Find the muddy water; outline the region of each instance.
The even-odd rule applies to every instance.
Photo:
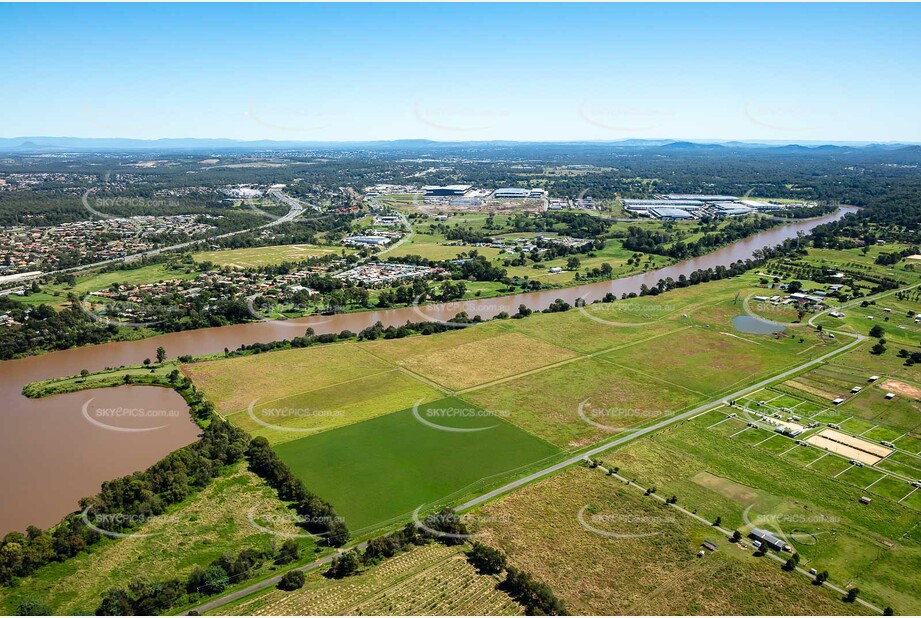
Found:
[[[844,207],[836,213],[821,218],[784,225],[733,244],[706,255],[643,274],[561,290],[551,290],[483,300],[291,320],[245,324],[170,334],[139,341],[113,343],[69,350],[0,363],[0,534],[32,524],[46,527],[77,507],[78,498],[97,492],[102,481],[145,468],[168,453],[194,440],[198,430],[185,415],[160,418],[116,416],[105,422],[129,427],[167,425],[157,430],[138,432],[115,431],[88,421],[82,411],[83,404],[94,396],[93,406],[164,410],[185,404],[173,391],[152,387],[126,387],[58,396],[39,400],[30,400],[19,394],[23,385],[31,381],[133,363],[154,357],[156,348],[163,345],[169,356],[217,352],[247,344],[300,336],[310,326],[317,332],[359,331],[379,320],[386,325],[431,319],[448,320],[461,311],[488,318],[502,311],[514,313],[520,304],[540,310],[559,298],[571,303],[580,297],[592,302],[610,292],[616,295],[638,291],[643,283],[651,287],[660,279],[688,275],[693,271],[751,258],[753,251],[773,245],[854,211]]]

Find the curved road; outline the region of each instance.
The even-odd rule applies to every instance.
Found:
[[[301,215],[306,209],[303,203],[298,200],[287,195],[277,189],[269,193],[275,198],[287,205],[290,209],[286,214],[273,220],[268,223],[254,227],[225,233],[195,240],[150,250],[126,256],[101,261],[89,264],[59,270],[42,272],[38,274],[21,277],[15,280],[16,284],[52,275],[73,272],[77,272],[114,263],[133,261],[137,259],[175,250],[194,246],[200,243],[216,240],[271,227],[292,221]],[[309,208],[319,211],[319,207],[311,204],[306,204]]]

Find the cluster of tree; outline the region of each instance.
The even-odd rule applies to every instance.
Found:
[[[882,187],[877,195],[866,197],[864,202],[867,206],[836,221],[816,228],[812,233],[814,247],[851,248],[857,246],[869,247],[876,244],[878,240],[915,245],[921,244],[921,232],[916,224],[921,218],[921,187],[916,178],[912,186],[894,186]]]
[[[643,283],[640,288],[639,296],[652,295],[654,296],[672,289],[681,288],[740,275],[752,269],[762,267],[767,260],[802,250],[795,246],[795,241],[788,239],[784,243],[771,248],[765,248],[754,252],[753,259],[740,260],[731,264],[727,267],[722,265],[705,269],[699,269],[692,272],[689,276],[681,275],[676,279],[669,277],[658,281],[656,285],[651,287]],[[634,293],[621,295],[623,299],[638,296]]]
[[[292,503],[292,507],[299,515],[298,524],[312,534],[322,537],[323,543],[336,547],[342,546],[349,538],[349,532],[343,520],[329,503],[306,489],[302,481],[294,476],[286,464],[281,461],[271,447],[267,439],[261,436],[252,439],[246,452],[247,459],[251,470],[264,479],[268,485],[276,490],[280,499],[286,502]]]
[[[679,259],[684,259],[702,255],[717,248],[775,226],[777,222],[765,217],[750,216],[731,220],[722,227],[713,232],[705,233],[695,241],[687,243],[682,240],[676,240],[674,233],[664,230],[651,230],[634,226],[628,228],[627,235],[622,241],[625,248],[634,251],[657,254]]]
[[[464,312],[458,314],[447,323],[439,322],[408,322],[398,327],[392,326],[384,327],[380,321],[356,334],[346,329],[338,333],[315,334],[312,328],[308,328],[304,336],[268,342],[259,342],[252,344],[243,344],[233,351],[225,349],[225,356],[229,357],[263,353],[277,350],[301,348],[351,339],[365,340],[388,339],[402,338],[416,334],[427,335],[462,328],[464,324],[475,324],[483,321],[479,316],[470,317]],[[184,358],[192,361],[191,357],[180,357],[181,362]]]
[[[118,336],[118,327],[94,321],[79,308],[68,307],[58,311],[48,305],[43,304],[30,307],[4,296],[0,296],[0,313],[6,313],[21,325],[0,329],[0,361],[48,350],[59,350],[79,346],[103,343]]]
[[[482,255],[475,255],[466,259],[450,261],[446,264],[450,272],[453,279],[464,279],[472,281],[501,281],[506,279],[507,274],[506,270],[493,264]]]
[[[899,350],[897,354],[899,358],[905,358],[904,365],[907,366],[912,366],[916,364],[921,364],[921,351],[910,351],[903,348]]]
[[[340,579],[359,573],[363,568],[377,564],[400,553],[421,545],[438,542],[448,545],[456,545],[463,544],[469,535],[466,526],[452,509],[446,508],[425,518],[421,524],[409,523],[396,532],[370,540],[363,551],[356,548],[335,558],[326,574],[329,578]]]
[[[460,241],[465,244],[486,244],[492,241],[491,236],[487,235],[480,230],[475,229],[471,227],[458,225],[449,228],[445,233],[445,237],[449,240],[453,240]]]
[[[264,550],[244,549],[238,553],[226,552],[203,568],[197,564],[185,579],[173,578],[162,580],[152,580],[143,576],[132,578],[126,588],[120,587],[109,588],[95,612],[97,616],[146,616],[162,614],[179,605],[194,602],[198,599],[223,592],[228,585],[246,580],[268,560],[273,560],[277,564],[284,564],[296,558],[299,550],[296,541],[288,540],[278,550],[268,547]]]
[[[387,290],[381,291],[378,298],[377,306],[381,308],[387,308],[395,305],[402,304],[408,305],[417,302],[421,302],[426,299],[430,291],[428,283],[422,280],[415,280],[410,283]]]
[[[572,237],[590,239],[597,239],[607,233],[610,227],[610,223],[602,218],[584,213],[564,211],[548,211],[542,216],[538,216],[521,213],[517,214],[509,223],[510,228],[516,232],[555,232]]]
[[[796,219],[801,219],[817,217],[833,213],[837,210],[838,205],[834,203],[824,202],[815,206],[810,206],[788,207],[775,212],[771,214],[781,218]]]
[[[880,253],[875,259],[875,263],[881,265],[888,266],[896,264],[908,256],[918,254],[921,250],[918,246],[912,246],[900,251]]]
[[[468,562],[482,575],[498,575],[504,571],[506,572],[505,579],[498,586],[524,607],[527,615],[566,615],[564,604],[555,595],[547,585],[537,580],[527,572],[508,566],[506,557],[498,550],[478,542],[474,542],[467,554]]]

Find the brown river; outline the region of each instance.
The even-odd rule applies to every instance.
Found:
[[[776,244],[856,210],[843,206],[837,213],[819,218],[782,225],[708,254],[647,273],[565,289],[542,291],[489,299],[282,321],[259,322],[168,334],[139,341],[111,343],[62,351],[0,363],[0,536],[11,530],[23,530],[29,523],[46,528],[77,508],[79,498],[97,493],[103,481],[146,468],[174,450],[194,441],[200,431],[189,419],[184,401],[172,390],[154,387],[129,386],[74,393],[34,400],[21,396],[21,387],[32,381],[134,363],[155,356],[156,347],[163,346],[171,358],[185,354],[213,353],[245,344],[293,338],[312,326],[317,333],[361,330],[379,321],[389,326],[429,319],[449,320],[461,311],[487,318],[504,311],[514,314],[521,303],[533,309],[543,309],[559,297],[571,304],[579,297],[594,302],[609,292],[619,295],[639,291],[641,285],[654,286],[660,279],[688,275],[694,270],[725,265],[752,257],[753,251]]]

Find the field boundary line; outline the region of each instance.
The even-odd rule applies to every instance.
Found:
[[[916,492],[918,488],[913,488],[910,492],[901,498],[898,502],[899,503],[900,503],[910,496]]]
[[[817,458],[804,466],[805,468],[809,468],[811,465],[820,460],[828,456],[830,454],[828,453],[824,453]]]
[[[857,466],[850,464],[849,466],[845,468],[841,471],[833,476],[832,478],[836,478],[838,477],[849,470]]]
[[[754,446],[759,446],[764,443],[774,438],[777,434],[772,434],[765,439],[753,445]]]
[[[708,394],[665,380],[661,378],[615,362],[609,359],[603,358],[599,358],[598,360],[609,364],[624,370],[640,375],[657,382],[660,382],[687,392],[704,397],[708,397]]]
[[[456,391],[455,394],[460,395],[487,388],[523,377],[529,376],[544,371],[560,367],[577,361],[595,358],[599,356],[660,337],[672,334],[691,327],[689,326],[651,336],[642,340],[609,348],[586,354],[580,355],[536,368],[510,376],[472,386],[467,388]],[[604,361],[611,362],[606,359],[598,359]],[[615,366],[620,366],[612,362]],[[571,351],[567,348],[562,348]]]
[[[702,524],[718,531],[725,536],[730,543],[732,534],[729,530],[709,521],[697,514],[689,511],[676,503],[670,503],[664,498],[656,493],[652,493],[648,495],[696,520]],[[629,485],[645,492],[647,489],[599,464],[598,468],[605,471],[606,476],[611,476],[625,482]],[[858,596],[856,601],[868,608],[882,614],[883,610],[868,602]],[[827,581],[822,584],[840,595],[846,594],[845,590]],[[765,552],[764,555],[780,563],[785,563],[784,558],[772,552]],[[799,566],[795,566],[795,571],[815,581],[815,576]]]
[[[395,370],[400,371],[416,380],[444,393],[451,396],[455,395],[460,391],[455,391],[439,383],[416,372],[387,359],[381,357],[368,350],[362,349],[365,347],[353,344],[357,348],[361,349],[365,353],[376,359],[389,364],[394,367]]]
[[[884,479],[888,477],[888,474],[887,474],[883,471],[880,477],[875,480],[865,487],[864,488],[865,490],[870,488],[877,483]]]
[[[600,454],[688,418],[726,404],[726,400],[739,398],[748,393],[756,391],[796,373],[823,362],[858,346],[868,339],[865,335],[847,333],[847,337],[854,337],[853,341],[823,355],[792,368],[773,375],[737,391],[700,405],[682,413],[616,438],[592,448],[579,455],[519,479],[497,489],[489,491],[456,507],[458,511],[465,510],[504,494],[526,484],[564,469],[588,457]]]
[[[262,402],[262,405],[273,403],[294,397],[326,389],[340,386],[364,379],[392,372],[397,371],[396,367],[389,369],[374,373],[361,376],[326,386],[305,390]],[[244,407],[227,413],[227,417],[232,416],[247,411],[249,407]]]
[[[795,449],[800,447],[800,445],[794,443],[794,446],[779,454],[778,457],[782,457],[789,452]]]

